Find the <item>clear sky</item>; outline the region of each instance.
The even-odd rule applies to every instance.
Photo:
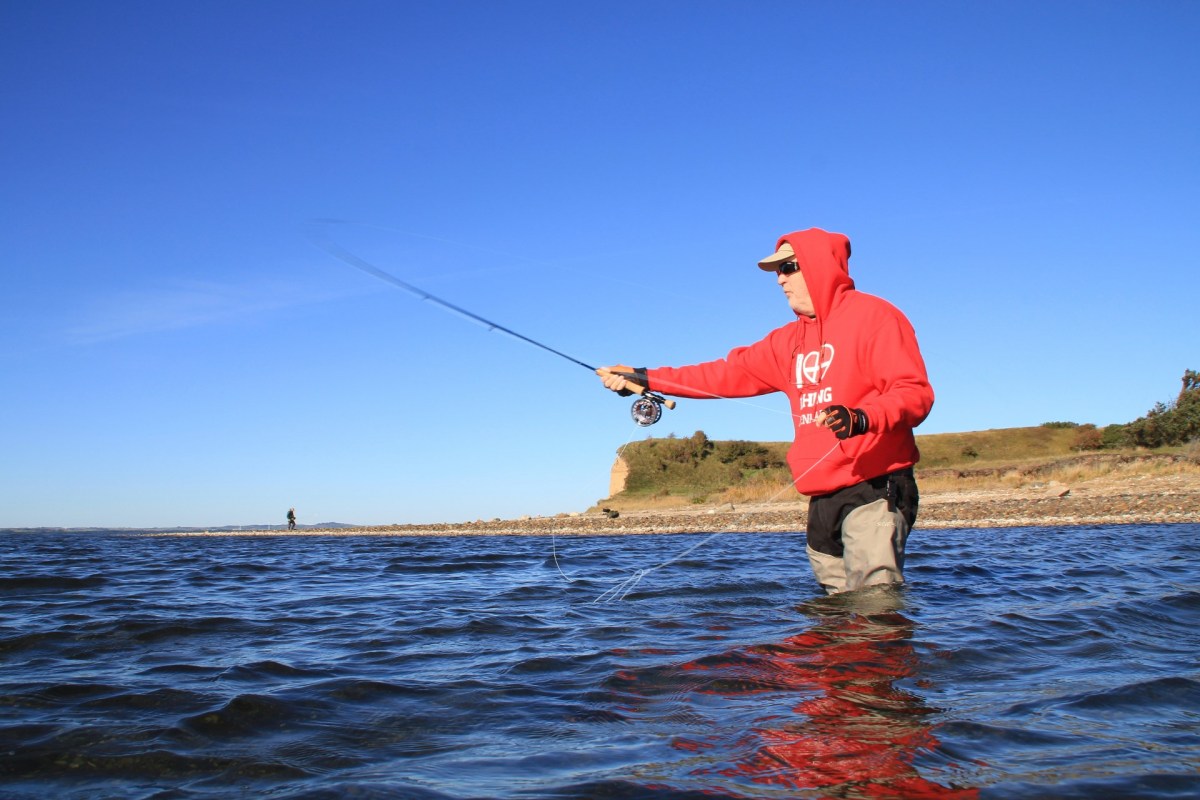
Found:
[[[1200,368],[1196,300],[1200,295],[1200,2],[560,2],[364,2],[327,0],[131,2],[6,0],[0,7],[0,184],[5,212],[0,216],[0,526],[149,526],[279,523],[294,505],[302,522],[405,523],[580,512],[607,495],[609,469],[620,446],[650,434],[779,441],[791,436],[783,400],[683,401],[652,429],[633,425],[628,406],[579,366],[482,327],[348,267],[311,244],[304,227],[313,218],[351,221],[328,229],[341,246],[418,287],[590,364],[678,365],[722,356],[792,317],[778,286],[755,266],[781,233],[817,225],[849,235],[858,288],[894,301],[915,324],[938,400],[920,434],[1035,425],[1048,421],[1127,422],[1177,395],[1183,370]]]

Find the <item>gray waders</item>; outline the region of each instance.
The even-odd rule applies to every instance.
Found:
[[[880,584],[902,583],[905,546],[908,534],[915,521],[919,497],[912,469],[907,468],[810,499],[807,528],[807,552],[815,577],[827,593],[832,594]]]

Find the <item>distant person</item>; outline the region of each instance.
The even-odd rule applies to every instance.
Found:
[[[296,526],[296,516],[294,507],[287,512],[288,530],[294,530]]]
[[[689,366],[634,370],[621,364],[597,370],[607,388],[625,394],[633,383],[660,393],[693,398],[747,397],[783,391],[789,399],[794,429],[788,460],[796,490],[810,497],[807,526],[807,554],[818,583],[830,594],[876,585],[902,583],[906,539],[917,515],[918,491],[912,468],[919,458],[913,431],[929,414],[934,398],[913,328],[903,313],[886,301],[857,290],[847,270],[851,244],[845,235],[812,228],[780,236],[773,253],[757,263],[761,269],[775,274],[796,319],[772,331],[757,343],[733,349],[725,358]]]

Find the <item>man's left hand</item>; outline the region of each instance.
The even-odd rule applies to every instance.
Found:
[[[834,432],[838,439],[847,439],[867,432],[869,423],[867,415],[860,409],[851,409],[843,405],[833,405],[822,410],[819,422]]]
[[[644,380],[638,380],[639,372],[644,375],[644,371],[624,365],[615,365],[597,369],[596,373],[600,376],[605,387],[621,396],[631,396],[635,391],[627,388],[630,384],[643,389],[646,385]]]

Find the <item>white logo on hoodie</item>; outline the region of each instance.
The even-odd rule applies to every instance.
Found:
[[[807,385],[815,385],[820,383],[823,379],[834,358],[834,347],[830,344],[826,343],[819,349],[797,356],[796,365],[796,387],[801,388]]]

